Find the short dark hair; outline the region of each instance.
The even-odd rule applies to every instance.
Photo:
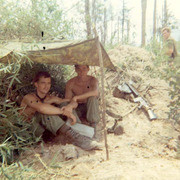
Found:
[[[81,66],[77,64],[73,66],[76,68],[78,68],[78,66]],[[85,65],[88,67],[89,69],[89,65]]]
[[[48,72],[44,71],[39,71],[41,72],[38,72],[35,76],[33,80],[34,83],[40,81],[38,80],[42,77],[47,78],[51,78],[51,76]]]

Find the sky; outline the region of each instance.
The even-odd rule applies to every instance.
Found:
[[[127,3],[127,7],[131,9],[132,8],[130,15],[130,19],[132,24],[135,25],[135,29],[134,29],[136,33],[135,40],[135,41],[138,46],[141,42],[141,0],[125,0]],[[147,0],[147,9],[146,20],[147,24],[146,25],[147,41],[150,40],[151,35],[152,37],[153,21],[153,16],[154,0]],[[167,0],[167,4],[170,11],[178,21],[180,27],[180,0]],[[73,5],[80,1],[79,0],[63,0],[63,2],[65,1],[65,8],[69,9]],[[160,16],[162,13],[162,5],[164,1],[165,0],[157,0],[157,14]],[[172,30],[172,38],[173,36],[176,40],[180,40],[180,30]],[[120,6],[121,0],[112,0],[110,1],[114,8],[118,8]]]

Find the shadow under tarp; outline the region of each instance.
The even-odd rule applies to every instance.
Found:
[[[104,48],[99,41],[98,37],[84,41],[62,41],[46,43],[42,42],[33,44],[31,43],[27,44],[22,42],[21,49],[16,48],[10,49],[10,46],[6,45],[0,48],[0,53],[2,48],[5,50],[11,50],[5,55],[0,54],[1,58],[0,59],[0,63],[10,63],[17,62],[21,60],[30,60],[37,63],[52,64],[71,65],[80,64],[78,65],[100,66],[101,82],[102,87],[101,91],[102,107],[102,119],[104,127],[106,127],[105,114],[104,81],[104,68],[108,68],[114,70],[116,70]],[[106,151],[106,155],[107,161],[109,158],[108,148],[107,141],[106,130],[104,128],[104,135]]]

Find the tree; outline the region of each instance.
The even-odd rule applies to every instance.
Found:
[[[146,36],[146,12],[147,4],[147,0],[141,0],[142,14],[142,31],[141,42],[141,46],[144,47],[145,46]]]
[[[89,0],[85,0],[85,19],[86,27],[87,35],[87,39],[90,39],[92,37],[91,28],[91,20],[90,11],[90,7]]]
[[[122,14],[122,37],[121,41],[124,42],[124,31],[125,17],[125,4],[124,0],[123,1]]]
[[[0,9],[0,25],[1,23],[0,30],[0,36],[2,39],[6,36],[6,39],[29,37],[31,39],[37,39],[41,38],[41,32],[44,31],[47,38],[52,37],[62,36],[68,38],[72,37],[72,30],[71,21],[68,21],[65,17],[65,15],[63,11],[59,6],[55,0],[48,1],[46,0],[36,1],[38,0],[31,0],[31,5],[23,4],[18,1],[20,0],[12,0],[4,1],[6,0],[1,0],[0,3],[1,8]]]
[[[153,39],[155,39],[156,35],[156,17],[157,13],[156,15],[157,9],[156,8],[157,2],[158,1],[154,0],[154,7],[153,20]]]
[[[112,44],[113,36],[113,21],[114,19],[113,14],[113,10],[111,4],[110,6],[110,13],[109,11],[110,17],[110,44]]]
[[[130,40],[130,20],[128,18],[127,23],[127,42],[131,41]]]
[[[126,43],[129,38],[128,35],[129,37],[129,30],[130,32],[129,27],[130,29],[129,22],[129,15],[130,9],[127,8],[127,4],[125,0],[123,0],[122,3],[121,18],[120,17],[121,27],[121,41],[123,44],[126,40]],[[126,31],[126,36],[125,34]]]
[[[92,0],[92,23],[95,28],[96,26],[97,17],[96,12],[96,0]]]
[[[164,0],[164,6],[163,19],[163,27],[167,26],[168,22],[168,13],[167,4],[167,0]]]
[[[117,22],[117,26],[118,38],[118,44],[120,41],[120,36],[119,38],[120,34],[120,16],[118,16]]]
[[[102,43],[105,44],[107,36],[107,10],[105,5],[104,10],[104,24],[103,22],[104,26],[103,25],[104,28],[104,35]],[[104,0],[104,4],[106,1],[107,0]]]
[[[168,7],[168,1],[166,0],[164,0],[163,10],[162,15],[162,19],[161,28],[167,26],[171,28],[172,29],[178,29],[177,22],[173,14]]]
[[[107,31],[107,11],[104,5],[104,0],[93,0],[92,3],[92,12],[91,10],[92,15],[92,19],[91,23],[96,29],[98,35],[99,33],[100,41],[103,43],[105,43],[106,39],[107,33],[104,32]]]

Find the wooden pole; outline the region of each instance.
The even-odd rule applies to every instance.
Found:
[[[104,138],[105,142],[106,154],[106,159],[109,160],[109,154],[107,140],[107,135],[106,122],[105,117],[106,109],[104,93],[104,72],[103,59],[102,54],[101,47],[98,36],[96,38],[96,43],[98,52],[99,60],[100,67],[101,77],[101,84],[102,88],[100,89],[102,89],[101,93],[102,107],[102,118],[104,129]]]

